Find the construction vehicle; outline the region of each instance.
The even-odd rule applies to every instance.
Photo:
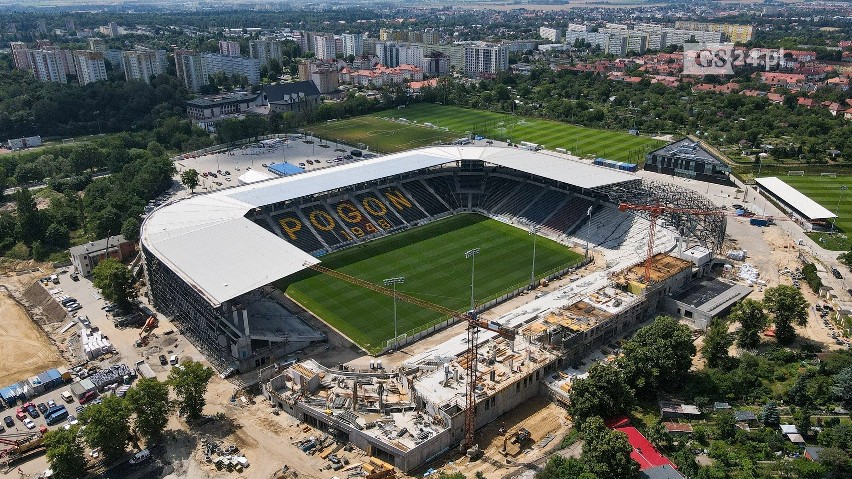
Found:
[[[502,452],[506,456],[508,453],[507,446],[511,438],[511,444],[517,444],[520,452],[532,438],[530,431],[523,427],[522,427],[509,434],[505,434],[504,437]]]
[[[0,458],[8,465],[20,457],[44,447],[44,435],[41,433],[31,433],[10,433],[0,436],[0,444],[7,446],[0,451]]]
[[[148,365],[146,361],[140,360],[135,363],[135,367],[141,377],[145,378],[155,378],[156,376],[150,365]]]
[[[158,320],[154,315],[149,316],[144,325],[140,334],[141,337],[144,334],[149,334],[152,330],[156,328],[158,324]]]
[[[475,306],[466,312],[461,312],[414,297],[394,289],[387,288],[356,277],[315,264],[304,263],[304,266],[345,282],[363,287],[370,290],[452,317],[465,321],[467,325],[467,340],[468,348],[458,360],[465,365],[467,385],[466,390],[464,430],[465,434],[461,447],[473,461],[482,455],[482,451],[473,443],[474,436],[476,407],[476,391],[478,371],[478,352],[479,344],[478,335],[480,329],[491,331],[510,341],[514,341],[517,333],[514,329],[504,327],[498,324],[480,320],[477,316]]]
[[[707,210],[699,209],[681,208],[657,204],[648,204],[644,205],[621,202],[618,207],[619,211],[639,211],[647,214],[649,221],[649,232],[647,250],[647,255],[644,266],[645,267],[644,278],[645,284],[649,284],[651,280],[651,271],[653,263],[654,249],[654,245],[657,221],[660,216],[664,214],[679,214],[697,216],[742,217],[742,215],[732,212],[720,209]],[[765,226],[774,221],[787,221],[791,218],[768,216],[751,216],[752,220],[756,219],[759,221],[755,222],[750,220],[751,224],[761,226]]]

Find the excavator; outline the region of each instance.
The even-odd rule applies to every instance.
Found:
[[[157,326],[158,324],[158,320],[155,316],[151,315],[146,321],[140,333],[140,338],[136,341],[135,345],[138,347],[142,347],[148,344],[150,335]]]

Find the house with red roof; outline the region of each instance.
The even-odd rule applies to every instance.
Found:
[[[662,466],[668,466],[676,470],[676,466],[666,457],[661,454],[640,431],[630,425],[629,419],[625,417],[612,420],[606,422],[607,427],[616,431],[624,433],[633,449],[630,454],[631,458],[639,464],[640,471],[644,471],[650,469]]]

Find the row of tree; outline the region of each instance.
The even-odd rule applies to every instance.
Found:
[[[144,440],[150,447],[159,442],[165,430],[171,411],[175,409],[190,422],[201,417],[205,402],[204,395],[213,371],[199,362],[188,360],[182,363],[180,368],[172,368],[167,382],[161,382],[154,378],[142,378],[122,398],[114,395],[105,396],[101,403],[89,405],[78,417],[83,427],[75,426],[68,429],[61,428],[48,433],[46,437],[47,457],[56,479],[77,479],[85,476],[87,464],[84,446],[99,450],[108,465],[122,457],[134,436]],[[175,399],[171,401],[169,387],[174,391]]]

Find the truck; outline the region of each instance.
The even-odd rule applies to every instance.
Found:
[[[156,376],[154,372],[150,366],[144,360],[140,360],[135,363],[135,368],[138,372],[143,378],[155,378]]]
[[[769,220],[766,218],[765,218],[754,217],[750,218],[750,225],[761,227],[764,227],[769,225]]]

